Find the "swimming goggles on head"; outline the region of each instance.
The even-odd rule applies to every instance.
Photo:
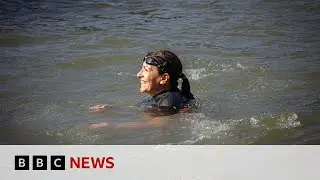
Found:
[[[157,57],[150,57],[146,56],[145,58],[144,56],[143,62],[144,60],[147,64],[157,66],[161,71],[165,73],[166,72],[168,72],[165,69],[165,65],[166,67],[167,63],[163,58]]]

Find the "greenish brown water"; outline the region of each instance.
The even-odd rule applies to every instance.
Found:
[[[320,82],[319,33],[320,27],[319,2],[315,1],[250,0],[230,1],[147,1],[67,1],[63,0],[53,1],[14,0],[0,2],[0,84],[0,113],[0,144],[7,144],[319,144],[320,140],[320,107]],[[181,58],[185,73],[189,79],[199,107],[195,113],[183,114],[172,117],[178,124],[165,133],[160,129],[150,129],[135,131],[110,129],[94,132],[88,130],[88,125],[94,122],[134,122],[139,120],[141,111],[133,105],[149,97],[138,92],[139,80],[135,77],[141,65],[141,59],[147,52],[166,48],[174,52]],[[101,102],[119,107],[100,114],[90,113],[88,108]]]

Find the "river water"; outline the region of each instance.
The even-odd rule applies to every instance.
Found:
[[[151,1],[147,0],[133,1],[126,0],[120,1],[54,0],[13,0],[0,2],[0,98],[1,102],[0,144],[320,144],[320,138],[320,61],[319,57],[320,5],[319,1],[255,0],[227,0]],[[139,82],[135,75],[140,70],[142,57],[148,52],[166,48],[173,51],[181,58],[185,73],[191,82],[191,89],[198,103],[198,110],[193,113],[178,115],[172,118],[182,123],[175,128],[165,132],[161,129],[129,130],[107,128],[96,132],[88,131],[88,125],[95,122],[138,122],[141,113],[134,105],[149,96],[139,93]],[[88,108],[98,103],[106,103],[120,108],[112,108],[103,113],[90,113]]]

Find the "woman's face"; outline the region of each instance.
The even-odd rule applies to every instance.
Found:
[[[140,80],[140,92],[143,93],[147,93],[153,96],[157,94],[160,88],[161,82],[160,84],[162,75],[159,74],[159,71],[157,67],[152,65],[146,64],[145,61],[142,65],[142,69],[138,72],[137,76]]]

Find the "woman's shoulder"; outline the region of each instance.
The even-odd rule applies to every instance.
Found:
[[[157,97],[154,97],[155,102],[158,107],[173,107],[178,108],[188,100],[182,95],[180,91],[166,91],[166,92],[156,96]]]
[[[135,104],[135,107],[142,108],[147,108],[154,107],[156,103],[155,102],[153,98],[147,98],[145,99],[144,99],[141,101]]]

